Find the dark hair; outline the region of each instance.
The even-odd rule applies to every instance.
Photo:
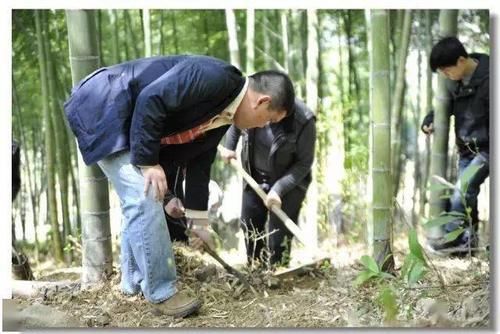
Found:
[[[249,87],[253,90],[260,93],[266,94],[271,96],[270,108],[274,110],[286,110],[287,117],[293,114],[294,110],[295,94],[293,85],[288,75],[282,72],[274,70],[267,70],[265,71],[261,71],[249,76]]]
[[[462,43],[455,37],[445,37],[433,46],[430,56],[430,64],[432,72],[437,72],[435,71],[439,68],[457,65],[456,64],[459,57],[468,58],[468,54],[465,49]]]

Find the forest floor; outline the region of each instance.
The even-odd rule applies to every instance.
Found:
[[[193,252],[184,246],[176,245],[175,250],[178,272],[178,288],[190,290],[204,302],[198,314],[180,320],[159,314],[142,296],[127,297],[121,294],[119,286],[119,272],[115,272],[108,282],[88,290],[79,289],[79,274],[65,271],[34,269],[37,280],[46,281],[70,280],[76,283],[71,288],[48,291],[33,297],[14,297],[21,308],[36,304],[42,304],[63,312],[74,319],[83,327],[112,327],[116,328],[151,327],[334,327],[467,327],[482,328],[489,327],[490,315],[490,275],[488,254],[483,252],[474,258],[459,259],[431,257],[433,266],[418,284],[410,287],[399,278],[383,281],[391,285],[396,299],[395,307],[382,306],[379,296],[382,283],[372,282],[357,288],[353,283],[362,268],[359,259],[366,252],[363,244],[350,244],[339,247],[331,252],[331,265],[325,264],[293,276],[277,279],[265,272],[257,270],[249,271],[241,268],[256,291],[256,295],[245,288],[219,265],[205,281],[200,281],[200,269],[214,268],[208,255]],[[405,239],[394,241],[395,249],[396,270],[403,262],[404,257],[408,252]],[[391,308],[396,315],[393,320],[386,320]],[[445,283],[445,288],[440,282],[439,275]]]

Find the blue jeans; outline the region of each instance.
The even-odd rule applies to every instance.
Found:
[[[174,256],[163,209],[163,202],[156,201],[151,187],[145,196],[144,191],[144,179],[140,169],[130,163],[130,152],[126,150],[111,155],[97,162],[112,184],[120,199],[122,214],[121,239],[121,288],[123,293],[130,295],[139,293],[141,289],[147,301],[154,303],[159,303],[173,296],[176,292],[176,272]]]
[[[478,219],[478,209],[477,207],[478,203],[477,198],[479,194],[481,185],[489,175],[489,153],[479,153],[459,157],[458,170],[459,178],[469,166],[477,165],[481,166],[473,177],[470,179],[468,188],[464,196],[467,207],[471,208],[472,227],[477,231]],[[457,211],[465,214],[466,211],[459,191],[455,189],[450,200],[450,211]],[[445,225],[445,230],[447,233],[458,229],[461,225],[461,221],[454,221]],[[470,226],[461,226],[467,228]],[[458,186],[458,180],[456,185]]]

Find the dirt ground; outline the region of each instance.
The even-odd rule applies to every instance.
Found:
[[[415,286],[409,287],[397,279],[393,280],[397,301],[397,318],[389,322],[384,320],[384,309],[378,301],[379,285],[372,283],[356,288],[353,283],[362,268],[358,261],[363,254],[363,245],[353,244],[331,252],[331,266],[325,263],[300,274],[278,279],[263,271],[240,268],[255,289],[256,294],[243,288],[242,284],[220,266],[214,266],[208,255],[201,256],[182,246],[175,246],[179,282],[178,288],[190,290],[203,300],[203,305],[198,315],[177,320],[160,314],[141,296],[128,297],[121,294],[119,287],[119,272],[115,272],[109,281],[89,290],[80,290],[78,282],[79,274],[60,271],[35,271],[37,279],[47,281],[72,280],[76,283],[72,287],[55,291],[45,291],[36,297],[16,297],[23,307],[39,303],[63,311],[79,320],[83,327],[143,328],[148,327],[366,327],[394,326],[399,327],[465,327],[484,328],[489,326],[490,276],[488,255],[483,252],[477,258],[467,259],[432,258],[433,269]],[[405,240],[395,242],[396,265],[400,267],[406,250]],[[200,269],[215,274],[200,282]],[[446,288],[441,286],[437,270],[443,278]]]

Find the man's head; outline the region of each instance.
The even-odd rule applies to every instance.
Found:
[[[242,101],[235,114],[233,119],[234,125],[240,129],[245,129],[265,126],[268,122],[275,123],[281,121],[283,118],[292,114],[294,110],[295,95],[293,85],[287,74],[273,70],[268,70],[255,73],[248,78],[249,82],[248,89]]]
[[[455,37],[447,37],[442,39],[436,44],[433,46],[430,57],[430,65],[433,72],[439,71],[440,72],[449,79],[455,81],[462,80],[462,78],[470,72],[470,60],[468,54],[460,41]]]

